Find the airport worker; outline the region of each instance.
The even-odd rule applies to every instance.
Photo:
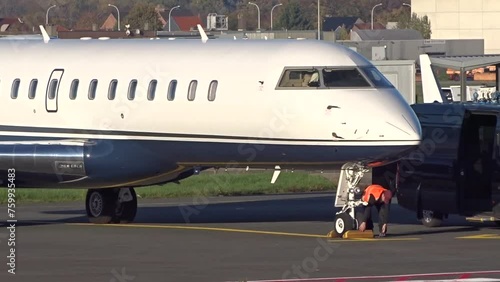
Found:
[[[371,222],[371,211],[373,206],[375,206],[378,212],[379,216],[379,236],[382,237],[386,236],[389,211],[389,206],[391,202],[392,196],[392,192],[378,184],[372,184],[365,189],[361,199],[363,203],[363,212],[360,221],[359,230],[363,232],[366,228],[367,222]]]

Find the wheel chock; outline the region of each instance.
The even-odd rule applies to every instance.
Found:
[[[328,238],[341,238],[341,236],[334,231],[332,231],[334,230],[330,231],[327,235]]]
[[[344,233],[342,238],[347,239],[373,239],[374,237],[373,230],[366,230],[363,232],[362,232],[358,230],[350,230]]]

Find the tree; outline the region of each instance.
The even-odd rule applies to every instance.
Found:
[[[291,0],[288,5],[285,6],[278,20],[278,26],[290,30],[307,30],[313,27],[310,20],[303,15],[307,14],[303,9],[297,0]]]
[[[413,29],[419,31],[425,39],[430,39],[431,35],[431,24],[427,16],[419,17],[416,13],[412,13],[411,19],[402,20],[398,22],[398,28],[401,29]]]
[[[91,30],[93,24],[99,24],[98,19],[100,18],[99,17],[96,11],[89,11],[80,16],[79,20],[76,23],[74,27],[77,30]],[[99,25],[98,28],[100,27]]]
[[[140,2],[135,5],[125,19],[125,23],[128,23],[133,30],[137,28],[142,30],[145,26],[148,22],[150,30],[162,30],[162,25],[158,14],[155,10],[155,4],[144,3]]]
[[[411,10],[405,7],[400,7],[398,8],[387,11],[383,11],[377,14],[375,17],[376,22],[380,23],[386,26],[388,22],[408,22],[411,17],[410,11]]]
[[[350,40],[350,36],[349,32],[345,26],[346,25],[342,25],[337,31],[336,38],[339,40]]]
[[[342,0],[323,0],[321,3],[321,10],[322,16],[344,17],[353,16],[360,16],[361,13],[359,4],[359,0],[351,0],[347,6],[346,2]],[[315,9],[317,9],[317,5],[315,5]]]
[[[192,9],[198,12],[211,13],[223,14],[227,14],[228,10],[226,9],[225,4],[223,0],[192,0],[191,5]]]

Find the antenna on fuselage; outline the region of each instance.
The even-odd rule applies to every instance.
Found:
[[[208,37],[204,30],[203,29],[200,24],[197,24],[197,27],[202,39],[203,44],[204,43],[207,42],[209,38]]]
[[[39,26],[43,37],[44,42],[47,43],[50,41],[50,37],[45,29],[43,25],[41,25]]]

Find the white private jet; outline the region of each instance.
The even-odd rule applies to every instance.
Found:
[[[421,128],[416,115],[401,95],[371,63],[356,52],[342,46],[322,41],[268,40],[243,41],[233,40],[208,40],[202,31],[202,40],[50,40],[42,26],[43,41],[1,40],[0,57],[4,67],[0,71],[0,99],[3,106],[2,122],[0,126],[0,169],[4,184],[15,182],[16,188],[87,188],[86,210],[91,223],[132,222],[137,211],[137,199],[133,188],[177,181],[210,167],[244,167],[306,169],[336,169],[349,162],[364,167],[376,166],[395,161],[420,144]],[[15,169],[15,180],[8,175]]]

